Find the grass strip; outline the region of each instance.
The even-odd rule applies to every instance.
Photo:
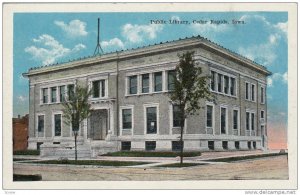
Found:
[[[242,156],[232,157],[222,158],[216,159],[206,160],[204,161],[217,162],[232,162],[244,160],[254,159],[266,157],[278,156],[283,155],[287,155],[287,153],[272,153],[268,154],[252,155],[246,156]]]
[[[42,180],[42,176],[40,175],[25,175],[17,174],[13,174],[13,181],[40,181]]]
[[[78,161],[72,160],[47,160],[43,161],[38,161],[26,162],[26,163],[45,164],[56,164],[75,165],[86,165],[105,166],[133,166],[137,165],[150,164],[150,162],[146,162],[128,161],[113,161],[87,160],[76,160]]]
[[[35,160],[37,159],[29,159],[23,158],[25,159],[19,158],[13,158],[13,161],[24,161]]]
[[[23,150],[21,151],[15,151],[14,150],[13,155],[40,155],[40,151],[38,150]]]
[[[119,151],[117,152],[116,152],[104,154],[101,156],[113,156],[130,157],[175,157],[180,156],[180,152],[167,152],[147,151]],[[201,156],[201,153],[199,152],[184,152],[183,155],[185,157],[190,157]]]
[[[171,163],[173,164],[169,164],[159,165],[155,167],[168,167],[172,168],[172,167],[176,168],[180,167],[178,168],[183,167],[188,167],[202,165],[206,165],[203,163],[181,163],[183,164],[177,163]]]

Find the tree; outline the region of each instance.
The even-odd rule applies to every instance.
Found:
[[[63,107],[64,107],[63,111],[64,123],[72,127],[72,129],[75,139],[75,161],[77,161],[77,138],[79,129],[82,122],[84,120],[89,117],[90,113],[90,104],[88,101],[89,95],[90,97],[91,91],[86,87],[81,87],[77,85],[74,91],[68,91],[68,100],[63,102]]]
[[[197,114],[201,107],[200,104],[200,99],[212,100],[212,97],[206,80],[210,77],[202,75],[202,71],[201,67],[197,67],[193,58],[195,52],[188,52],[179,55],[179,64],[176,66],[174,78],[173,89],[170,93],[169,96],[174,105],[178,105],[180,112],[179,116],[180,120],[180,163],[183,164],[183,138],[184,122],[188,115],[192,115]]]

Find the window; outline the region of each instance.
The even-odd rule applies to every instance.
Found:
[[[249,85],[250,87],[249,83],[246,83],[246,100],[247,100],[251,99],[248,97],[250,97],[249,90]]]
[[[129,79],[129,94],[137,94],[137,76],[136,75],[134,76],[130,76]]]
[[[248,148],[249,149],[251,149],[251,141],[249,141],[247,142]]]
[[[210,86],[212,91],[215,91],[215,74],[217,74],[213,71],[211,71],[211,75]]]
[[[206,127],[211,127],[212,129],[213,125],[213,106],[209,105],[207,105],[206,108]]]
[[[70,98],[74,96],[75,91],[74,90],[74,84],[69,84],[67,87],[68,98],[70,101]]]
[[[256,149],[256,143],[257,142],[253,141],[253,148]]]
[[[180,151],[183,146],[184,148],[184,142],[182,142],[182,147],[181,145],[181,141],[172,141],[172,151]]]
[[[146,117],[147,125],[146,123],[147,134],[153,134],[157,133],[157,107],[147,107],[146,110]]]
[[[122,129],[132,129],[132,109],[122,109]]]
[[[59,86],[59,94],[60,102],[65,102],[65,86]]]
[[[214,141],[208,141],[208,147],[210,150],[214,150]]]
[[[226,108],[221,107],[221,134],[226,134],[226,124],[227,126],[226,121],[226,117],[227,119],[226,113],[226,111],[227,113]]]
[[[52,103],[56,102],[57,98],[57,94],[56,91],[57,93],[57,88],[55,87],[51,87],[51,101]]]
[[[158,72],[154,73],[154,90],[155,92],[162,91],[162,72]]]
[[[143,74],[142,77],[142,93],[148,93],[149,91],[149,74]]]
[[[156,141],[146,141],[145,143],[145,147],[146,151],[152,151],[156,149]]]
[[[265,118],[264,115],[264,110],[261,110],[261,117],[259,118],[264,119]]]
[[[97,81],[93,81],[92,84],[92,97],[94,98],[105,97],[105,80],[95,80]]]
[[[54,117],[54,135],[57,136],[61,136],[61,114],[55,114]]]
[[[254,115],[255,117],[254,113],[251,113],[251,129],[252,131],[255,130],[254,122],[255,120],[255,119]]]
[[[218,74],[218,92],[222,92],[222,75],[220,74]]]
[[[224,76],[224,92],[225,94],[229,94],[229,77],[228,76]]]
[[[43,88],[42,91],[42,98],[43,96],[42,102],[44,103],[48,103],[48,88]]]
[[[236,94],[236,82],[235,84],[236,80],[235,78],[230,78],[230,95],[231,95],[235,96]]]
[[[235,147],[236,149],[240,149],[240,145],[239,141],[235,141]]]
[[[228,141],[222,141],[222,148],[225,150],[229,149],[228,148]]]
[[[261,96],[260,100],[261,98],[261,103],[264,104],[265,102],[265,94],[264,90],[265,92],[264,87],[261,87]]]
[[[173,127],[180,127],[181,125],[181,120],[180,113],[181,115],[180,109],[181,108],[177,105],[172,105],[173,107]]]
[[[255,85],[253,84],[251,84],[251,100],[254,101],[255,101]]]
[[[38,118],[38,132],[44,132],[44,115],[39,115]]]
[[[121,150],[123,151],[127,151],[131,150],[131,142],[127,141],[123,141],[122,143],[121,141]]]
[[[246,112],[246,130],[250,130],[250,113],[248,112]]]
[[[37,142],[37,150],[40,150],[41,146],[43,143],[44,142]]]
[[[175,70],[172,70],[168,71],[168,90],[174,90],[175,89],[175,85],[176,71]]]
[[[238,110],[233,110],[233,129],[237,130],[238,128]]]

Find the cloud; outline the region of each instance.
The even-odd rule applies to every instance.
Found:
[[[101,47],[102,45],[103,49],[112,50],[123,49],[125,48],[124,43],[118,38],[114,38],[108,41],[102,41],[101,43]]]
[[[24,96],[21,95],[17,97],[17,100],[20,102],[24,102],[28,99],[26,98],[28,97]]]
[[[80,51],[80,50],[85,48],[84,44],[80,44],[76,45],[73,49],[66,48],[54,38],[52,36],[45,34],[44,34],[35,39],[32,41],[36,44],[25,48],[25,52],[31,54],[33,59],[37,61],[41,61],[43,65],[51,64],[55,62],[58,59],[66,56],[72,53]]]
[[[230,30],[230,26],[227,24],[211,24],[208,22],[204,24],[197,24],[199,23],[193,24],[191,24],[191,29],[198,34],[200,34],[207,37],[214,37],[215,34],[228,31]]]
[[[280,29],[284,34],[285,32],[286,37],[287,36],[288,28],[288,22],[284,22],[286,23],[278,23],[275,25],[273,26],[278,29]]]
[[[89,33],[86,30],[86,23],[79,20],[73,20],[68,23],[70,24],[67,24],[62,21],[55,21],[54,24],[55,24],[61,28],[66,34],[67,36],[72,37],[85,36]]]
[[[267,83],[269,87],[273,87],[273,83],[276,81],[280,81],[286,84],[288,80],[288,76],[287,72],[286,72],[282,74],[278,73],[275,73],[270,77],[267,79]]]
[[[173,16],[172,15],[171,20],[174,20],[181,21],[180,17],[178,16]]]
[[[241,47],[238,50],[239,53],[252,60],[256,62],[265,66],[269,66],[273,64],[273,63],[277,57],[275,49],[278,44],[278,42],[281,37],[277,34],[271,34],[268,38],[267,42],[260,44],[256,45],[252,45],[248,47],[245,48]]]
[[[121,27],[122,35],[125,39],[132,43],[137,43],[142,42],[146,39],[154,39],[157,37],[157,33],[161,32],[163,29],[163,25],[159,24],[140,25],[134,24],[125,24],[125,25]]]

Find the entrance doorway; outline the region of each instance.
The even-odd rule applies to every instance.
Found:
[[[88,138],[95,140],[103,140],[106,138],[108,129],[108,110],[106,109],[97,109],[99,110],[95,110],[91,111],[91,114],[89,118]]]

